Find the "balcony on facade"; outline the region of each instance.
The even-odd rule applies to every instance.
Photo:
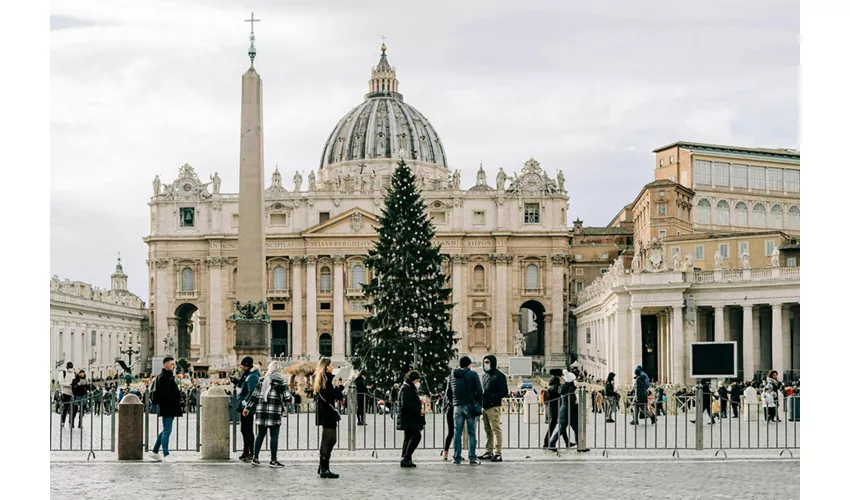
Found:
[[[540,296],[544,294],[544,289],[542,288],[522,288],[521,291],[521,295],[524,296]]]
[[[365,296],[365,291],[361,288],[347,288],[346,291],[346,297],[351,298],[361,298]]]
[[[177,298],[180,299],[197,299],[198,295],[196,290],[186,291],[182,291],[182,290],[177,292]]]
[[[482,285],[474,285],[469,289],[469,293],[472,295],[489,295],[489,290],[486,286]]]
[[[290,299],[290,290],[281,288],[279,289],[267,289],[267,298],[286,299]]]

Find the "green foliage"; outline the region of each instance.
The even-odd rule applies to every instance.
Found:
[[[364,335],[357,349],[357,368],[366,370],[368,379],[379,391],[387,391],[396,382],[400,382],[404,374],[415,366],[423,375],[423,391],[427,393],[440,391],[450,370],[449,364],[456,355],[454,332],[451,328],[451,310],[454,305],[448,302],[451,292],[446,285],[447,279],[443,272],[440,248],[432,243],[435,232],[420,195],[416,189],[414,175],[404,162],[400,160],[392,178],[392,184],[379,217],[378,240],[374,249],[370,250],[365,264],[374,273],[371,283],[364,285],[364,292],[371,303],[366,307],[372,315],[366,321]],[[414,363],[414,351],[418,352],[418,362]]]
[[[190,365],[189,361],[185,358],[180,358],[176,363],[177,369],[177,373],[188,373],[189,371]]]

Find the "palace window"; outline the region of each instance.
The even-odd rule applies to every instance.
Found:
[[[666,230],[659,230],[658,235],[659,233],[659,238],[663,239],[666,238]]]
[[[783,179],[784,181],[783,169],[777,168],[767,168],[767,189],[771,191],[783,191]]]
[[[592,336],[591,329],[590,327],[586,327],[586,342],[587,344],[591,344],[592,340]]]
[[[694,163],[694,180],[695,184],[711,185],[711,177],[712,171],[711,166],[711,162],[703,160],[696,160]]]
[[[719,200],[716,206],[716,216],[717,224],[724,225],[729,225],[730,208],[729,203],[725,200]]]
[[[187,267],[182,270],[181,275],[181,291],[186,292],[190,292],[194,291],[194,274],[192,269]]]
[[[600,268],[600,274],[603,275],[607,274],[609,270],[606,268]]]
[[[664,162],[663,158],[659,160],[659,168],[664,166]]]
[[[584,269],[582,268],[576,268],[576,275],[584,275]]]
[[[749,189],[755,189],[762,190],[766,189],[766,169],[763,167],[759,167],[749,166]]]
[[[321,302],[320,305],[320,310],[331,310],[331,303],[329,302]]]
[[[320,292],[328,292],[332,291],[331,280],[331,273],[330,269],[326,266],[321,268],[320,275]]]
[[[729,186],[729,163],[713,163],[712,176],[713,184],[717,186]]]
[[[698,261],[704,261],[705,258],[704,253],[704,247],[703,245],[699,245],[695,247],[695,260]]]
[[[537,265],[533,264],[529,264],[526,268],[526,289],[539,289],[538,269]]]
[[[483,211],[473,211],[473,222],[472,220],[473,225],[484,225],[485,223],[485,212]]]
[[[771,207],[769,223],[769,227],[775,229],[782,229],[783,227],[784,212],[782,208],[779,204],[775,204]]]
[[[735,225],[738,226],[744,227],[748,225],[748,208],[746,203],[742,201],[736,202],[735,211]]]
[[[180,207],[180,227],[194,227],[195,213],[195,209],[192,207]]]
[[[435,224],[445,224],[446,222],[446,213],[443,211],[440,211],[436,212],[431,212],[432,219]]]
[[[729,245],[724,243],[725,244],[720,244],[719,249],[722,260],[728,260],[729,258]]]
[[[756,203],[753,207],[753,226],[758,227],[766,227],[766,210],[765,206],[761,203]]]
[[[576,293],[580,293],[583,291],[584,285],[583,281],[577,281],[576,284]]]
[[[800,174],[799,170],[791,169],[784,169],[784,177],[785,191],[790,192],[800,192]]]
[[[786,260],[786,267],[797,267],[797,264],[796,257],[787,257]]]
[[[362,289],[365,279],[365,270],[363,266],[359,264],[355,264],[352,268],[352,287],[356,289]]]
[[[539,203],[526,203],[524,206],[524,222],[527,224],[536,224],[540,223],[540,208]]]
[[[775,247],[775,243],[774,240],[766,240],[765,243],[765,255],[767,256],[771,256],[773,252]]]
[[[745,253],[749,255],[749,249],[748,242],[739,242],[739,256],[743,256]]]
[[[474,269],[473,276],[473,285],[475,289],[485,289],[485,272],[484,267],[480,265],[476,265]]]
[[[270,214],[270,222],[271,226],[287,226],[287,214]]]
[[[330,213],[328,212],[320,212],[319,215],[319,224],[326,222],[330,219]]]
[[[239,218],[238,214],[233,214],[231,217],[231,226],[235,228],[236,227],[238,227],[239,219]]]
[[[286,290],[286,273],[285,269],[281,266],[276,266],[273,271],[273,290]]]
[[[707,199],[703,198],[698,202],[697,207],[697,222],[700,224],[710,224],[711,210],[711,202]]]
[[[789,209],[788,216],[788,229],[800,230],[800,210],[798,206],[793,206]]]
[[[734,164],[731,168],[731,183],[732,187],[737,188],[748,188],[748,168],[746,165]]]
[[[657,205],[658,209],[658,215],[665,216],[667,215],[667,209],[666,204],[662,203],[661,203]]]

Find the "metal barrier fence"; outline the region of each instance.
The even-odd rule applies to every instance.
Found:
[[[184,405],[182,416],[175,419],[172,425],[172,431],[169,441],[169,453],[175,451],[200,451],[201,441],[201,415],[202,407],[200,397],[192,408],[188,402]],[[154,409],[155,405],[150,402],[149,396],[150,392],[146,390],[142,399],[144,406],[144,451],[152,449],[161,430],[161,421]],[[194,408],[194,412],[188,411]]]
[[[116,418],[115,413],[109,405],[104,405],[90,395],[85,397],[78,397],[65,401],[56,402],[51,397],[50,410],[50,451],[89,451],[89,459],[94,457],[96,451],[115,451],[115,440]]]

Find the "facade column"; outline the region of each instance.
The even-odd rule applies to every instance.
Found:
[[[223,283],[222,276],[226,258],[218,257],[208,257],[206,261],[209,280],[208,286],[209,294],[209,306],[208,325],[205,329],[208,339],[205,351],[211,366],[219,366],[223,365],[222,355],[223,353],[223,343],[224,329],[222,325],[222,300],[225,293],[222,284]]]
[[[332,257],[334,271],[333,296],[333,316],[334,320],[333,333],[333,343],[332,356],[335,361],[345,361],[345,334],[344,315],[343,294],[345,287],[343,275],[343,268],[345,260],[344,256],[336,255]]]
[[[307,272],[307,299],[306,310],[307,314],[306,323],[307,332],[306,345],[307,345],[306,354],[314,358],[318,357],[317,338],[317,300],[316,265],[318,258],[314,255],[306,256]]]
[[[777,304],[771,304],[772,310],[772,339],[771,343],[772,359],[772,368],[778,372],[778,376],[781,380],[784,375],[782,332],[782,303]]]
[[[756,371],[763,370],[761,342],[762,338],[761,333],[761,321],[760,319],[761,313],[758,305],[754,305],[753,308],[752,320],[753,330],[753,357],[754,369],[752,376],[754,376]]]
[[[628,384],[631,379],[630,375],[635,367],[628,369],[631,360],[628,319],[628,306],[624,304],[619,306],[615,316],[617,343],[617,353],[616,357],[617,363],[615,372],[617,375],[620,386],[624,386]]]
[[[505,253],[499,253],[491,255],[491,261],[495,263],[496,267],[496,291],[495,350],[497,355],[507,356],[507,327],[508,313],[507,309],[508,279],[508,265],[512,260],[512,255]],[[545,324],[545,317],[543,318],[538,318],[538,321]]]
[[[455,304],[452,310],[452,327],[458,339],[458,345],[462,347],[466,344],[466,338],[464,330],[464,321],[463,308],[465,296],[463,292],[463,270],[469,258],[464,255],[454,255],[451,257],[452,263],[452,302]],[[461,348],[460,352],[466,352],[468,348]]]
[[[632,348],[631,364],[629,373],[631,373],[637,366],[642,365],[642,346],[641,323],[641,308],[633,308],[631,313],[632,317],[631,342]]]
[[[673,365],[672,366],[672,382],[675,384],[684,384],[685,378],[685,357],[683,319],[683,314],[682,307],[678,306],[673,306],[673,318],[672,322],[673,326],[671,340]]]
[[[657,365],[657,380],[662,383],[665,379],[666,361],[665,357],[667,352],[665,344],[666,340],[665,331],[665,313],[662,312],[656,315],[657,321],[656,320],[657,328],[656,351]]]
[[[754,364],[754,358],[753,319],[753,305],[743,305],[743,326],[742,339],[743,361],[743,376],[744,380],[752,380],[755,371]]]
[[[793,369],[793,363],[791,357],[792,353],[791,346],[791,319],[790,304],[784,304],[781,313],[781,320],[782,328],[781,332],[782,336],[783,362],[783,367],[788,370]],[[780,372],[780,377],[784,376],[783,372]]]
[[[151,325],[154,330],[154,342],[153,351],[155,355],[160,356],[166,354],[164,351],[165,347],[163,341],[168,334],[170,325],[168,319],[174,312],[171,306],[174,300],[173,293],[173,285],[170,262],[169,259],[160,258],[155,260],[155,308],[154,312],[155,316],[155,325]],[[176,336],[176,329],[174,332]]]
[[[291,259],[292,287],[291,293],[292,301],[291,350],[291,356],[294,358],[305,354],[302,342],[303,336],[303,329],[302,325],[303,313],[303,291],[302,278],[303,264],[305,260],[303,256],[296,256]]]
[[[552,267],[552,271],[550,283],[552,288],[552,327],[547,336],[551,339],[548,343],[550,347],[548,354],[547,366],[550,360],[553,367],[559,367],[566,366],[566,359],[564,351],[564,302],[563,289],[564,267],[566,260],[566,254],[556,254],[551,256]],[[599,340],[597,336],[594,336],[594,342],[597,352],[599,345]],[[595,355],[598,357],[598,351]]]
[[[725,323],[724,314],[724,308],[723,304],[718,306],[714,306],[714,310],[715,314],[714,319],[714,342],[722,342],[726,341]]]

